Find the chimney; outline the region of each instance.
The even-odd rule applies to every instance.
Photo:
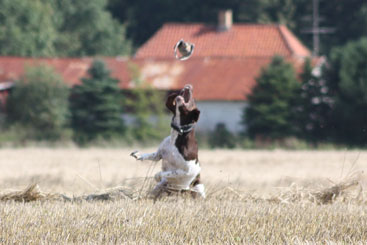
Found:
[[[219,11],[218,18],[218,31],[228,31],[232,26],[232,10],[228,9],[229,10],[223,10]]]

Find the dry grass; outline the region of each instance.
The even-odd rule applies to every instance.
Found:
[[[40,201],[44,201],[44,200],[48,201],[56,199],[62,195],[42,193],[44,192],[42,192],[37,184],[32,184],[24,190],[20,191],[15,191],[3,194],[0,195],[0,201],[10,201],[23,202]]]
[[[152,183],[149,177],[160,167],[150,163],[139,164],[128,156],[130,150],[92,149],[87,150],[71,149],[2,149],[0,156],[0,244],[81,243],[103,244],[107,243],[172,244],[192,243],[219,244],[270,244],[289,243],[293,244],[318,243],[367,244],[367,197],[365,191],[365,178],[362,172],[367,166],[367,152],[257,151],[200,151],[200,157],[203,167],[203,178],[207,187],[207,200],[193,200],[187,197],[173,195],[162,199],[156,203],[144,197]]]
[[[366,206],[341,204],[326,205],[304,204],[280,205],[262,201],[232,201],[223,200],[219,202],[207,201],[194,202],[186,199],[179,199],[168,202],[160,202],[154,203],[147,200],[138,201],[92,202],[68,203],[58,202],[39,202],[27,204],[15,203],[2,204],[0,210],[0,216],[2,220],[0,224],[0,238],[2,243],[38,244],[43,243],[98,243],[102,244],[111,243],[139,243],[168,244],[195,243],[218,244],[240,243],[267,244],[316,242],[324,244],[328,242],[355,244],[359,242],[365,244],[367,235]]]

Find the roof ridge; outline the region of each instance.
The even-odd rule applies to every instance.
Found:
[[[166,22],[162,25],[164,26],[165,25],[209,25],[209,23],[197,22]]]
[[[218,55],[214,56],[201,56],[191,57],[189,62],[193,60],[236,60],[243,61],[249,59],[256,59],[260,60],[265,59],[270,59],[274,56],[272,55],[266,55],[260,56],[256,55],[248,56],[221,56]],[[166,61],[179,62],[173,58],[164,56],[158,56],[153,58],[151,57],[148,58],[144,57],[135,57],[130,60],[131,61],[158,61]],[[292,56],[286,55],[281,55],[286,58],[288,58]]]
[[[196,22],[176,22],[172,21],[174,22],[166,22],[161,26],[172,25],[196,25],[211,26],[215,26],[218,24],[214,23]],[[257,23],[239,22],[235,22],[237,23],[233,23],[232,26],[260,26],[273,27],[277,28],[279,25],[280,24],[272,23]]]
[[[196,47],[195,56],[216,56],[233,57],[256,56],[272,56],[275,54],[279,54],[283,56],[306,56],[309,52],[291,32],[284,26],[273,23],[269,24],[253,23],[237,23],[233,25],[231,29],[225,32],[216,31],[216,27],[214,24],[202,23],[193,23],[167,22],[160,29],[137,50],[134,57],[157,58],[162,56],[167,57],[172,57],[170,47],[178,40],[182,38],[191,42],[195,43]]]
[[[310,56],[311,54],[310,50],[305,46],[302,42],[287,26],[283,25],[279,25],[278,29],[285,41],[287,45],[291,51],[293,56],[302,56],[300,57]]]
[[[277,25],[277,30],[278,30],[283,41],[284,41],[287,48],[290,52],[291,55],[295,55],[293,54],[295,53],[284,34],[281,27],[287,28],[286,26],[281,24],[277,24],[276,27]]]

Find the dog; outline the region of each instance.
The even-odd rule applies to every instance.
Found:
[[[171,125],[171,134],[162,141],[157,151],[153,153],[147,153],[143,154],[137,151],[132,152],[131,156],[140,161],[148,160],[157,161],[162,160],[162,170],[153,177],[158,183],[150,194],[156,199],[162,192],[169,191],[190,191],[195,196],[200,196],[205,198],[205,190],[204,186],[200,181],[200,173],[201,169],[198,157],[198,145],[195,136],[195,126],[198,121],[200,113],[193,98],[193,86],[187,85],[178,93],[173,93],[168,96],[166,102],[166,106],[173,114]]]

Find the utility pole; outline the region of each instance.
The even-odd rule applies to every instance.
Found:
[[[331,28],[319,27],[320,18],[319,13],[319,0],[313,0],[312,5],[312,10],[313,8],[312,15],[312,28],[306,29],[301,32],[306,33],[312,33],[313,35],[313,51],[312,55],[314,56],[318,56],[320,47],[320,34],[324,34],[333,33],[335,30],[335,28]]]
[[[312,28],[313,32],[313,56],[317,56],[319,52],[319,45],[320,41],[319,36],[320,32],[319,31],[319,13],[318,8],[319,0],[313,0],[313,23]]]

